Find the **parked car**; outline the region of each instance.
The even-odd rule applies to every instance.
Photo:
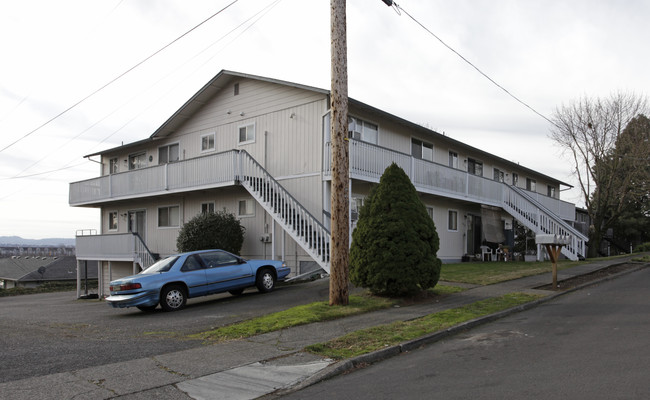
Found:
[[[269,260],[248,260],[222,250],[204,250],[178,254],[162,259],[138,274],[118,279],[110,282],[110,296],[105,300],[113,308],[136,307],[143,311],[153,311],[159,303],[164,311],[174,311],[182,309],[188,299],[227,291],[234,295],[239,295],[248,287],[256,286],[260,292],[265,293],[273,290],[277,281],[285,280],[290,271],[284,262]]]

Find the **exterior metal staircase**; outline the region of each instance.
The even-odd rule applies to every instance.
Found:
[[[522,189],[505,184],[504,185],[502,208],[509,213],[525,226],[530,229],[536,234],[552,234],[569,237],[569,244],[561,248],[561,252],[568,258],[575,261],[585,257],[586,253],[586,245],[588,238],[530,196]]]
[[[331,234],[325,226],[311,214],[285,189],[251,156],[246,151],[240,150],[238,164],[238,181],[289,235],[294,240],[328,273],[330,272],[330,254],[329,250]]]

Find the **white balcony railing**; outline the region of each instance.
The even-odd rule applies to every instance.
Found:
[[[237,150],[232,150],[226,152],[160,165],[113,174],[70,184],[69,199],[69,204],[73,206],[85,205],[121,199],[148,196],[165,193],[230,185],[234,183],[236,166]]]

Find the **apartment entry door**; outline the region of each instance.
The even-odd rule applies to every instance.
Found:
[[[467,236],[466,234],[467,242],[467,253],[470,255],[480,254],[481,252],[480,246],[482,245],[482,230],[481,217],[477,215],[469,214],[467,216]]]
[[[129,232],[138,233],[144,242],[145,241],[146,225],[146,210],[137,210],[135,211],[128,211],[128,228]]]

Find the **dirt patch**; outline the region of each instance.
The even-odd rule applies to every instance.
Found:
[[[560,291],[567,290],[586,283],[623,272],[648,266],[648,264],[630,263],[625,263],[603,268],[590,273],[558,281],[558,289],[553,289],[551,284],[535,287],[535,289]]]

